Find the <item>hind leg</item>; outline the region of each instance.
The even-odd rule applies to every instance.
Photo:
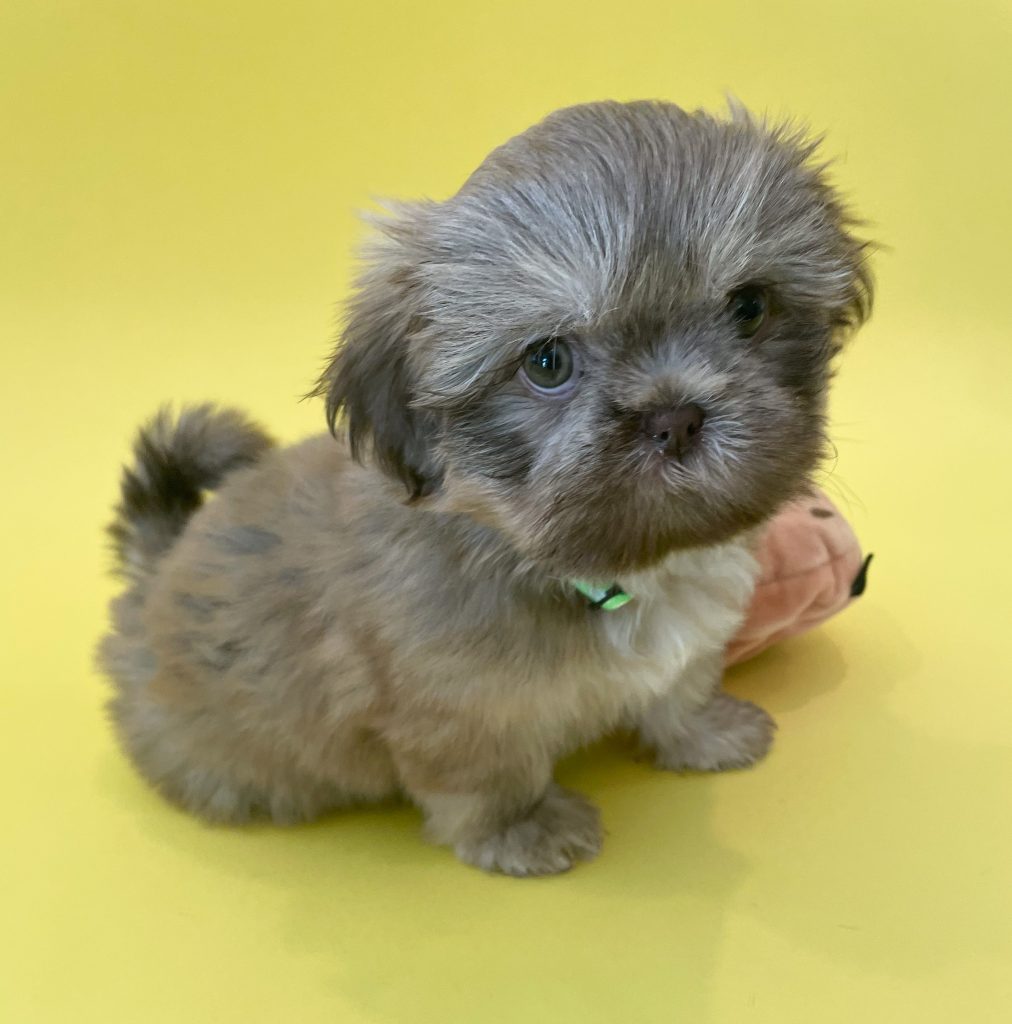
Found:
[[[121,692],[109,703],[109,711],[124,748],[143,777],[173,803],[206,820],[217,823],[238,824],[263,816],[284,824],[310,820],[341,804],[340,795],[332,788],[274,773],[272,778],[249,761],[249,751],[216,742],[198,716],[182,714],[167,708],[145,688],[139,687],[129,693]]]
[[[100,662],[115,682],[117,692],[109,704],[109,713],[123,746],[142,775],[170,801],[210,822],[237,823],[265,817],[279,824],[304,822],[349,804],[385,800],[398,793],[395,771],[383,745],[364,730],[336,732],[317,722],[307,723],[305,732],[283,737],[240,725],[243,709],[197,702],[184,681],[157,673],[155,660],[141,641],[115,634],[106,638],[100,650]]]
[[[387,800],[399,792],[392,768],[382,752],[346,751],[342,760],[353,762],[353,771],[341,772],[341,764],[334,763],[335,771],[323,778],[302,768],[294,757],[279,757],[276,749],[266,753],[262,745],[243,736],[225,744],[211,738],[200,722],[167,710],[146,694],[127,702],[121,695],[112,701],[109,708],[124,746],[142,775],[169,800],[201,818],[215,823],[238,824],[262,818],[284,825],[306,822],[348,805]]]

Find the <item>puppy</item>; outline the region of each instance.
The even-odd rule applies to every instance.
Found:
[[[213,822],[302,821],[350,804],[404,795],[423,809],[429,835],[472,865],[521,877],[559,872],[599,852],[602,832],[594,805],[552,781],[557,758],[617,727],[633,727],[664,769],[709,771],[748,766],[766,754],[774,726],[767,713],[720,690],[724,647],[742,620],[756,574],[750,544],[760,524],[805,488],[825,446],[825,405],[833,355],[871,304],[865,247],[801,133],[761,123],[736,107],[726,121],[659,102],[590,104],[560,111],[493,152],[452,199],[399,206],[380,224],[339,345],[319,385],[333,433],[282,449],[239,413],[206,406],[158,416],[139,436],[112,531],[128,582],[99,655],[116,688],[110,712],[123,744],[144,776],[172,801]]]

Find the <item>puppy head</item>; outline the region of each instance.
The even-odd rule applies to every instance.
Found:
[[[352,448],[403,481],[421,506],[469,515],[505,534],[520,552],[556,574],[607,577],[652,565],[674,550],[717,543],[759,523],[804,487],[824,448],[824,409],[831,362],[843,332],[865,318],[871,297],[864,245],[852,236],[845,211],[811,158],[815,145],[790,129],[768,127],[736,108],[727,122],[661,103],[601,103],[561,110],[493,152],[453,198],[399,209],[382,227],[336,354],[321,382],[332,424],[344,409]]]

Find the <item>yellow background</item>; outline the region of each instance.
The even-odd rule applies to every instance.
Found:
[[[1008,3],[772,0],[474,3],[50,2],[9,0],[0,7],[0,379],[2,784],[0,1018],[5,1022],[667,1022],[1007,1021],[1012,993],[1009,467],[1012,432],[1012,203],[1009,198],[1012,20]],[[103,686],[89,660],[114,587],[101,535],[133,426],[163,400],[217,399],[245,405],[288,440],[321,428],[321,408],[299,402],[326,351],[370,195],[448,195],[491,147],[557,106],[594,98],[666,97],[688,106],[719,106],[727,90],[755,107],[797,114],[827,132],[839,179],[881,242],[877,314],[844,359],[833,406],[839,458],[826,483],[877,556],[867,596],[844,616],[734,673],[733,689],[763,702],[782,725],[773,756],[754,772],[684,779],[655,773],[607,743],[563,766],[562,776],[600,802],[609,834],[602,858],[561,878],[526,882],[484,876],[421,842],[413,810],[357,812],[298,829],[209,830],[148,792],[117,751],[102,716]]]

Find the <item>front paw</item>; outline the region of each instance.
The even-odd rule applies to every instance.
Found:
[[[495,833],[486,837],[458,841],[454,848],[458,857],[463,861],[489,871],[520,877],[555,874],[566,871],[578,861],[591,859],[601,850],[602,834],[598,809],[583,797],[554,784],[528,815],[505,826]]]
[[[705,706],[694,711],[680,723],[676,734],[657,749],[657,766],[670,770],[716,771],[748,767],[763,758],[771,746],[776,725],[771,716],[754,704],[719,691]]]

